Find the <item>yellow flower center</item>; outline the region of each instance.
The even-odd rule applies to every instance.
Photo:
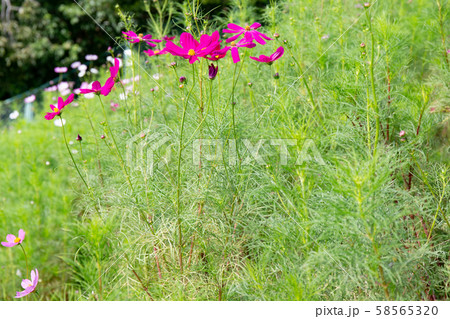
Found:
[[[159,50],[155,50],[154,53],[155,54],[159,54],[160,51]]]
[[[219,55],[216,55],[215,58],[218,59],[219,57]]]
[[[143,35],[141,32],[138,36],[139,39],[142,39]]]
[[[15,238],[14,243],[19,243],[21,239],[19,238]]]
[[[189,57],[190,56],[194,56],[195,55],[195,51],[192,49],[191,48],[188,52]]]
[[[234,47],[235,45],[236,47],[236,45],[235,41],[233,41],[229,44]]]
[[[60,110],[56,107],[54,107],[53,111],[56,113],[60,112],[58,111]]]
[[[250,31],[251,29],[251,27],[247,25],[246,27],[245,25],[245,31]]]

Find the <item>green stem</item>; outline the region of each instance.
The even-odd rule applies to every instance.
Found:
[[[27,275],[28,277],[29,270],[28,263],[28,259],[25,251],[24,248],[20,242],[19,245],[21,248],[23,252],[25,259],[26,265]]]
[[[133,186],[129,177],[129,175],[122,157],[116,142],[114,135],[108,122],[108,120],[105,108],[101,98],[100,95],[98,95],[102,108],[105,120],[106,125],[113,141],[115,150],[118,158],[123,170],[128,183],[129,184],[132,191],[134,192]]]
[[[371,18],[369,13],[369,9],[366,9],[366,16],[369,27],[369,31],[371,36],[371,48],[370,67],[369,65],[370,73],[370,78],[373,98],[373,102],[372,106],[375,112],[376,128],[375,136],[373,153],[374,161],[374,165],[375,167],[378,148],[378,144],[380,132],[380,120],[378,104],[377,100],[375,83],[374,74],[374,67],[375,45],[375,41],[374,34],[372,29]]]
[[[65,133],[65,130],[63,120],[61,115],[59,115],[60,120],[63,133],[64,141],[68,152],[70,156],[78,174],[82,180],[88,190],[90,191],[90,188],[82,175],[76,163],[68,145]]]

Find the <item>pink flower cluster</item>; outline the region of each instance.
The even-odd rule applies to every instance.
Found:
[[[132,31],[123,32],[125,39],[132,43],[144,42],[153,47],[157,47],[154,43],[166,42],[165,48],[154,50],[150,49],[143,52],[149,56],[155,56],[169,53],[175,56],[179,56],[189,60],[190,65],[200,59],[198,58],[205,58],[214,61],[224,58],[230,50],[234,64],[240,61],[239,48],[254,48],[256,44],[265,45],[267,40],[273,40],[263,33],[256,30],[261,27],[261,23],[255,23],[242,27],[231,22],[222,32],[228,34],[235,34],[226,40],[227,45],[222,46],[219,31],[214,31],[211,35],[205,34],[201,35],[199,41],[195,39],[193,35],[187,32],[182,33],[179,42],[179,46],[173,43],[174,37],[165,36],[162,40],[153,39],[151,34],[146,35],[140,34],[138,35]],[[268,56],[262,55],[258,57],[251,57],[253,60],[264,63],[271,64],[278,59],[284,54],[284,47],[279,47],[276,52]]]
[[[31,279],[22,279],[21,285],[24,290],[16,292],[15,298],[21,298],[30,294],[35,291],[37,285],[39,280],[39,274],[37,269],[31,270]],[[21,245],[24,240],[25,236],[25,231],[21,228],[18,233],[18,237],[12,234],[8,234],[6,237],[6,242],[1,242],[1,245],[5,247],[13,247],[19,245]],[[26,259],[26,254],[25,257]]]

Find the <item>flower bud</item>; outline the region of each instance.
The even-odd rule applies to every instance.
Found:
[[[105,135],[100,135],[102,136],[99,138],[104,139],[107,137]]]
[[[214,65],[212,62],[211,65],[209,67],[209,79],[211,80],[215,79],[216,75],[217,77],[218,70],[218,66],[214,66]]]
[[[80,142],[82,141],[82,137],[78,134],[76,140]]]
[[[280,76],[278,72],[277,72],[273,75],[274,79],[279,79]]]
[[[274,38],[279,38],[280,37],[279,33],[274,33],[273,37],[274,35]]]
[[[182,75],[179,79],[179,82],[182,83],[186,83],[187,82],[187,78],[183,76]]]

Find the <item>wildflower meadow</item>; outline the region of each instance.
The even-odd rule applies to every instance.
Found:
[[[448,300],[450,293],[450,63],[450,2],[446,0],[382,0],[366,2],[355,0],[272,0],[268,1],[232,0],[207,12],[202,1],[143,0],[134,12],[115,6],[115,16],[110,19],[121,32],[109,33],[99,25],[95,33],[111,42],[102,52],[76,52],[78,59],[40,67],[53,69],[55,79],[9,104],[0,103],[0,300],[52,300],[85,301],[152,300],[249,301],[287,300],[306,301],[357,301]],[[93,26],[97,18],[81,1],[67,2],[73,10],[84,10]],[[145,14],[147,24],[136,24],[136,14]]]

